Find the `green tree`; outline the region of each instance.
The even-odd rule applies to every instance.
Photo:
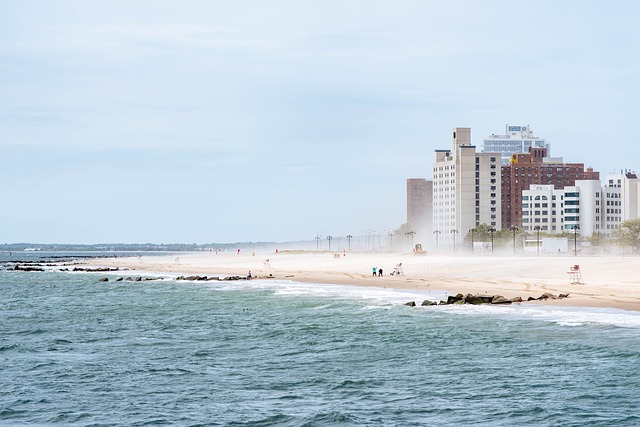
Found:
[[[405,223],[393,231],[394,234],[400,236],[404,236],[405,234],[406,233],[412,231],[407,223]]]
[[[474,240],[477,242],[483,241],[486,242],[491,241],[491,234],[490,229],[495,229],[496,228],[484,223],[477,226],[474,230]],[[504,239],[504,238],[509,236],[509,230],[503,230],[499,231],[495,231],[493,237],[496,242]],[[471,236],[472,232],[468,231],[465,237],[466,241],[471,241]]]
[[[636,247],[640,246],[640,218],[635,219],[624,221],[616,232],[615,237],[618,243],[622,246],[627,246]]]

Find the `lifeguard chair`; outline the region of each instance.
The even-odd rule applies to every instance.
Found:
[[[584,284],[581,273],[580,266],[578,265],[574,265],[570,267],[570,271],[566,272],[569,274],[570,282],[572,284]]]
[[[393,273],[392,271],[391,275],[404,275],[403,266],[402,268],[402,263],[398,263],[395,267]]]

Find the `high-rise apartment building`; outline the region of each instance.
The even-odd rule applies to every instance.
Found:
[[[471,128],[455,128],[453,132],[453,145],[451,149],[437,149],[433,169],[433,226],[434,240],[448,246],[461,241],[469,230],[481,224],[487,224],[499,229],[501,225],[501,211],[500,207],[501,193],[500,183],[501,179],[500,153],[477,152],[475,146],[471,144]]]
[[[513,154],[522,153],[527,153],[530,148],[545,148],[547,153],[550,154],[550,144],[545,139],[534,136],[532,131],[529,125],[521,126],[506,125],[504,135],[499,135],[493,134],[485,138],[483,147],[485,152],[500,152],[501,162],[504,165],[508,164]]]
[[[407,224],[411,232],[415,232],[415,243],[426,243],[431,241],[432,227],[432,211],[433,205],[432,201],[433,187],[433,181],[420,178],[407,179]]]
[[[562,189],[567,186],[573,186],[577,180],[600,180],[599,173],[590,168],[585,169],[583,163],[563,163],[562,158],[548,158],[546,148],[535,148],[531,147],[528,153],[521,153],[513,154],[509,164],[502,167],[502,195],[501,208],[502,228],[506,229],[512,226],[522,227],[522,190],[528,190],[531,185],[552,185],[557,189]]]

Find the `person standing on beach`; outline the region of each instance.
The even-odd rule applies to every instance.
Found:
[[[373,273],[374,278],[377,274],[377,267],[373,267],[372,269]]]
[[[378,277],[384,276],[383,275],[383,269],[381,268],[379,269],[378,270]]]

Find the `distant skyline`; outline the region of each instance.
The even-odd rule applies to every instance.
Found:
[[[640,5],[631,1],[404,1],[296,2],[274,1],[62,1],[8,0],[0,3],[0,168],[0,243],[23,242],[52,243],[187,243],[313,240],[319,230],[336,237],[397,228],[406,221],[406,178],[430,178],[435,149],[450,148],[453,127],[470,127],[472,142],[481,148],[484,136],[503,133],[505,124],[526,125],[551,144],[552,154],[607,174],[625,169],[640,172],[635,124],[639,115],[640,33],[637,23]]]

